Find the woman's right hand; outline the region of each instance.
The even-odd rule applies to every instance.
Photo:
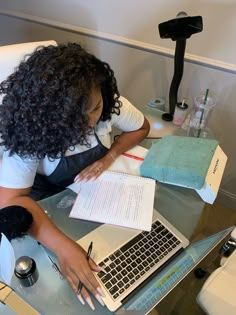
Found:
[[[102,270],[92,259],[87,260],[85,250],[75,242],[66,236],[50,219],[45,213],[38,203],[37,203],[28,196],[31,188],[19,189],[11,189],[3,187],[0,187],[0,208],[13,205],[21,206],[31,213],[33,217],[33,221],[27,233],[56,254],[58,258],[63,276],[66,278],[76,295],[78,295],[78,287],[81,280],[83,286],[81,293],[78,297],[83,305],[85,300],[93,310],[94,306],[90,297],[89,290],[103,306],[104,304],[102,298],[104,294],[100,286],[93,273],[94,272],[98,272]]]
[[[55,253],[58,258],[63,276],[66,278],[76,295],[78,295],[78,287],[81,280],[83,286],[81,293],[78,297],[81,303],[84,304],[84,300],[89,304],[92,309],[94,309],[94,307],[88,291],[90,291],[103,306],[104,304],[102,298],[104,295],[100,286],[93,273],[101,271],[101,268],[91,259],[87,260],[85,250],[80,246],[65,235],[50,219],[45,213],[43,209],[33,200],[27,196],[30,191],[30,188],[24,189],[11,189],[3,187],[0,187],[0,207],[2,208],[7,206],[16,205],[23,207],[33,215],[33,222],[28,231],[28,234]]]
[[[81,303],[84,304],[84,299],[92,309],[95,310],[93,303],[89,294],[89,290],[93,294],[100,304],[104,306],[104,303],[102,299],[105,296],[100,286],[93,273],[93,271],[98,272],[102,270],[90,257],[89,262],[86,258],[86,252],[80,245],[69,239],[67,241],[56,253],[58,257],[62,273],[69,283],[72,288],[74,292],[78,297]],[[78,296],[78,288],[80,281],[84,284],[80,294]]]

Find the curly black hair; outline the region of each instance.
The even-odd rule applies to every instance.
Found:
[[[7,237],[9,241],[16,238],[20,238],[25,236],[32,225],[33,221],[33,217],[31,213],[25,208],[17,205],[12,205],[14,206],[9,206],[1,209],[0,222],[0,234],[2,233]]]
[[[56,46],[38,47],[30,56],[26,56],[14,73],[0,84],[0,95],[4,95],[0,111],[0,124],[1,144],[11,155],[16,154],[23,157],[43,159],[46,155],[51,159],[60,158],[68,148],[73,148],[77,144],[89,146],[88,136],[91,132],[89,125],[89,119],[86,113],[88,109],[88,100],[92,87],[97,86],[101,88],[103,100],[103,110],[100,120],[105,121],[111,119],[111,114],[120,114],[121,103],[119,99],[119,93],[113,71],[108,64],[100,60],[76,43],[69,43]]]

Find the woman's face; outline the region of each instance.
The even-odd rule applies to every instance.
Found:
[[[87,112],[87,114],[89,117],[89,126],[93,128],[94,128],[96,124],[100,118],[102,113],[103,107],[103,100],[101,91],[102,90],[98,87],[92,89],[89,99],[89,108]]]

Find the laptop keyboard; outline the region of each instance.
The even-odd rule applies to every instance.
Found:
[[[161,262],[166,256],[180,244],[179,239],[174,235],[163,225],[159,221],[155,221],[152,225],[152,228],[150,232],[142,232],[130,241],[101,262],[99,264],[106,272],[99,272],[97,275],[104,286],[114,300],[118,299],[122,295],[124,295],[127,290],[138,281],[139,283],[152,269],[156,270],[156,264]]]

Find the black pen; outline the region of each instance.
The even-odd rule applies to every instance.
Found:
[[[60,278],[61,279],[62,279],[63,281],[64,277],[59,267],[58,266],[52,259],[48,254],[45,249],[43,245],[39,242],[37,242],[40,247],[43,251],[47,258],[48,258],[52,265],[53,270],[57,273],[59,274]]]
[[[49,255],[47,255],[52,264],[52,267],[55,272],[59,274],[61,280],[65,279],[64,278],[64,277],[59,267],[58,266],[52,259]]]
[[[92,251],[93,243],[94,242],[91,242],[88,248],[88,249],[86,257],[86,258],[88,262]],[[77,295],[80,295],[83,285],[81,281],[80,281],[78,286],[78,290]]]

